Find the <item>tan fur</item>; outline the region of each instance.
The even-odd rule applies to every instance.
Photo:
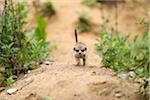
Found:
[[[84,67],[86,63],[87,51],[87,47],[84,43],[80,42],[78,42],[76,30],[75,29],[76,43],[74,46],[75,56],[75,57],[77,64],[78,67],[81,63],[80,64],[81,60],[83,60],[83,65]]]

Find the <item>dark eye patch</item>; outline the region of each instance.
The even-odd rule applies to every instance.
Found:
[[[87,48],[85,48],[80,51],[83,52],[87,50]]]
[[[79,52],[79,50],[74,50],[77,52]]]
[[[81,50],[81,52],[84,52],[86,50]]]
[[[73,48],[74,51],[78,52],[80,51],[75,49],[77,48]]]

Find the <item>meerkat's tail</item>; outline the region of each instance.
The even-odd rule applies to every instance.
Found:
[[[76,44],[78,41],[77,32],[75,28],[75,38]]]

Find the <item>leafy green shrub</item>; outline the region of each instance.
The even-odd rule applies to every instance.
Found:
[[[135,38],[135,39],[131,45],[132,50],[131,53],[132,59],[134,59],[134,62],[132,66],[133,66],[132,70],[135,70],[136,74],[140,77],[150,77],[149,69],[150,65],[150,58],[149,54],[150,56],[150,50],[149,52],[150,46],[150,42],[149,40],[150,32],[146,33],[144,34],[146,35],[139,37]]]
[[[77,22],[77,29],[81,32],[86,32],[90,30],[91,29],[91,25],[89,21],[90,20],[90,16],[86,13],[88,12],[80,12],[78,24]]]
[[[102,62],[106,67],[111,68],[118,72],[125,71],[123,70],[128,70],[132,63],[133,62],[128,59],[125,58],[130,58],[130,50],[129,45],[126,44],[126,41],[128,36],[124,36],[118,35],[113,36],[113,35],[105,33],[105,32],[101,33],[100,34],[100,42],[101,43],[97,44],[97,49],[102,56],[103,57]]]
[[[134,41],[127,42],[128,38],[128,36],[123,36],[118,34],[114,35],[103,32],[104,33],[100,33],[100,40],[98,44],[97,45],[97,49],[102,56],[102,62],[104,65],[105,66],[110,68],[113,69],[118,72],[134,70],[136,74],[140,77],[148,76],[146,73],[148,74],[147,70],[148,71],[149,71],[148,69],[150,61],[149,60],[149,39],[148,34],[150,34],[150,33],[144,33],[146,34],[142,37],[141,37],[134,39]],[[146,66],[146,70],[144,71],[144,69]],[[144,74],[143,72],[147,72]],[[141,74],[142,73],[142,76]]]
[[[26,33],[28,29],[24,29],[23,27],[26,22],[25,18],[26,18],[28,12],[29,11],[25,9],[25,2],[20,2],[16,5],[14,7],[12,0],[5,0],[5,3],[3,12],[2,16],[0,16],[1,21],[0,30],[1,28],[0,35],[0,81],[0,86],[2,86],[11,85],[18,76],[19,74],[23,72],[25,73],[27,70],[35,68],[38,64],[39,66],[39,62],[42,61],[47,58],[48,54],[47,53],[48,48],[48,44],[45,40],[46,36],[45,27],[46,29],[46,22],[42,19],[44,18],[38,17],[36,18],[37,24],[37,26],[35,30],[33,35],[27,36]]]
[[[139,89],[141,94],[145,96],[144,97],[148,98],[148,93],[149,83],[148,78],[150,78],[150,50],[150,32],[146,32],[143,36],[137,37],[132,41],[130,41],[128,40],[128,36],[124,36],[117,34],[112,35],[105,32],[101,32],[103,33],[100,33],[100,40],[98,44],[96,46],[97,51],[101,54],[102,58],[102,63],[103,63],[105,67],[110,68],[119,73],[124,72],[129,73],[127,72],[133,71],[137,79],[138,78],[142,78],[144,79],[143,85],[142,83]]]
[[[35,6],[36,12],[37,14],[42,16],[46,16],[50,17],[56,13],[56,12],[52,3],[50,0],[46,0],[48,1],[42,4],[41,5],[40,0],[34,0],[33,3],[34,8]]]

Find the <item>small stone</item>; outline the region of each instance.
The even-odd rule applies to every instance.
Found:
[[[119,77],[123,80],[125,80],[127,76],[127,74],[123,73],[122,73],[118,75],[120,76]]]
[[[28,78],[26,78],[25,81],[28,82],[32,82],[34,80],[30,77]]]
[[[120,90],[116,90],[114,96],[118,98],[122,97],[123,95],[123,94]]]
[[[119,98],[123,95],[121,93],[117,93],[116,95],[115,93],[115,97]]]
[[[135,78],[136,76],[135,72],[134,71],[130,71],[129,74],[130,77]]]
[[[26,74],[25,73],[24,78],[27,78],[29,76]]]
[[[28,70],[28,74],[29,73],[32,71]]]
[[[48,65],[52,65],[53,64],[52,60],[50,63],[50,61],[46,61],[44,62],[43,63],[43,64]]]
[[[7,92],[9,95],[10,95],[16,92],[18,89],[14,88],[10,88],[12,89],[8,89]]]

